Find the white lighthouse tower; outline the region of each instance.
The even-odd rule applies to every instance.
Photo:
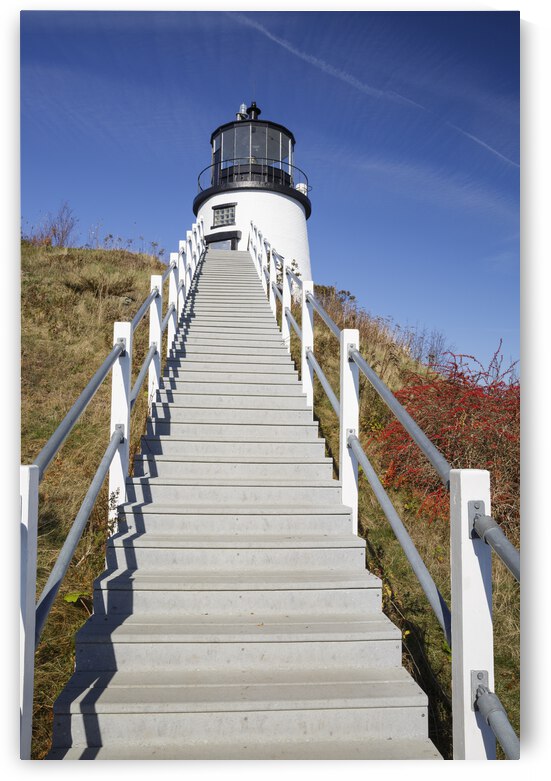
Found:
[[[194,215],[203,221],[206,243],[219,249],[246,250],[251,220],[269,237],[274,248],[290,262],[294,260],[303,279],[312,279],[306,221],[312,213],[307,176],[294,163],[295,139],[292,132],[280,124],[259,119],[260,110],[254,101],[248,108],[242,104],[235,120],[218,127],[211,135],[212,163],[199,174],[199,191],[193,202]]]

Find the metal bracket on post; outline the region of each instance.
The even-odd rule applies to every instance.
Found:
[[[349,439],[351,435],[357,436],[357,430],[353,428],[347,428],[346,431],[346,439],[347,447],[350,448]]]
[[[474,528],[477,516],[481,515],[485,515],[485,504],[483,500],[473,500],[468,502],[468,514],[470,538],[473,539],[478,539],[479,537]]]
[[[119,337],[118,339],[117,337],[115,344],[118,345],[122,346],[122,352],[120,353],[120,357],[124,357],[126,354],[126,339],[121,337]]]
[[[487,688],[489,687],[489,675],[487,670],[471,670],[471,710],[475,711],[475,704],[478,697],[478,687],[482,685]]]

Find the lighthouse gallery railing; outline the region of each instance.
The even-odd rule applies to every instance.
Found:
[[[130,414],[147,375],[148,377],[148,406],[150,411],[161,379],[161,350],[163,335],[167,329],[167,357],[172,349],[178,321],[182,314],[195,272],[206,248],[203,222],[195,223],[180,244],[178,253],[171,253],[169,266],[162,275],[151,275],[150,292],[131,322],[114,323],[113,348],[32,464],[20,466],[21,530],[20,668],[20,759],[29,759],[31,751],[34,667],[35,651],[48,615],[60,586],[69,566],[105,479],[109,474],[109,516],[114,521],[117,516],[117,506],[126,501],[126,482],[129,466]],[[110,440],[97,470],[38,601],[35,606],[39,485],[47,469],[108,374],[112,373]],[[133,387],[131,383],[133,333],[149,311],[149,348]],[[168,305],[163,319],[163,284],[168,279]]]
[[[343,504],[352,508],[353,530],[358,533],[358,465],[362,469],[430,604],[452,650],[452,705],[454,758],[495,758],[495,737],[509,760],[519,758],[519,741],[498,698],[494,693],[493,627],[491,612],[491,546],[516,579],[520,582],[520,555],[490,515],[490,476],[487,470],[453,469],[359,352],[359,332],[355,329],[340,329],[315,297],[313,281],[301,279],[290,269],[290,262],[273,248],[255,224],[251,223],[248,247],[277,322],[276,298],[281,302],[281,333],[289,350],[291,326],[301,343],[301,380],[308,406],[313,407],[313,379],[317,376],[339,420],[339,472]],[[359,375],[361,371],[436,470],[450,494],[452,607],[450,611],[361,445],[359,438]],[[336,395],[314,355],[314,311],[340,342],[340,399]],[[301,326],[291,314],[291,301],[300,294]],[[278,271],[282,280],[281,287],[277,282]]]

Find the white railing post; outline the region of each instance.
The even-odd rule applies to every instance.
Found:
[[[285,314],[287,308],[291,310],[291,290],[290,279],[287,274],[288,264],[286,258],[282,258],[282,324],[281,329],[283,341],[288,351],[290,351],[290,328],[289,323]]]
[[[471,536],[471,520],[476,512],[491,516],[490,495],[490,476],[487,470],[451,469],[450,474],[451,577],[452,653],[452,693],[453,753],[454,759],[494,759],[496,754],[496,742],[493,734],[479,711],[474,711],[472,693],[481,683],[494,692],[491,556],[491,548],[482,540]]]
[[[269,254],[269,304],[275,319],[276,317],[276,297],[275,293],[273,289],[273,285],[276,284],[276,272],[275,261],[273,255],[273,248],[268,244],[267,254]]]
[[[110,426],[110,438],[118,427],[123,427],[124,439],[119,446],[110,467],[109,474],[109,517],[111,521],[116,520],[118,514],[117,507],[126,501],[126,479],[128,474],[129,454],[130,422],[131,365],[132,347],[132,328],[130,322],[115,322],[114,327],[114,346],[121,340],[124,344],[124,350],[112,368],[111,417]]]
[[[20,466],[20,641],[20,759],[31,759],[34,674],[36,595],[37,549],[38,504],[39,488],[39,467],[34,465]]]
[[[175,309],[167,324],[167,332],[166,355],[169,356],[173,346],[177,328],[178,318],[178,252],[170,252],[170,260],[174,265],[169,276],[169,283],[168,306],[174,304]]]
[[[162,321],[163,293],[163,284],[162,275],[151,275],[150,291],[152,291],[157,287],[158,295],[151,303],[149,311],[149,346],[155,343],[157,347],[157,351],[152,360],[149,366],[148,375],[148,414],[151,414],[151,408],[156,399],[156,395],[161,383],[161,363],[162,335],[161,331]],[[172,270],[170,275],[172,278]]]
[[[263,286],[264,293],[268,296],[268,284],[266,278],[264,269],[267,268],[266,259],[266,255],[264,243],[263,238],[261,232],[258,235],[258,256],[260,272],[261,281]]]
[[[177,275],[178,281],[177,287],[178,291],[177,304],[177,321],[179,322],[184,310],[187,291],[186,266],[185,250],[186,244],[185,240],[180,240],[179,243],[178,260],[178,271]]]
[[[313,320],[314,314],[312,305],[306,300],[306,294],[309,292],[313,293],[314,285],[312,281],[303,280],[302,289],[302,298],[301,329],[302,333],[301,354],[301,377],[303,394],[306,394],[306,402],[308,407],[313,408],[313,378],[314,372],[306,357],[307,349],[314,351],[314,339]]]
[[[186,248],[185,252],[186,258],[185,262],[186,268],[186,290],[189,291],[190,290],[194,272],[193,264],[192,231],[186,231]]]
[[[342,329],[340,337],[340,435],[339,458],[339,478],[341,483],[342,503],[352,508],[353,528],[353,533],[358,534],[358,464],[357,459],[348,445],[348,438],[352,432],[359,436],[359,368],[356,363],[349,358],[349,351],[352,347],[359,350],[359,331],[355,329]]]

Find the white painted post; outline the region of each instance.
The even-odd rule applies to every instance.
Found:
[[[180,240],[179,243],[177,274],[178,283],[177,286],[178,291],[177,320],[179,322],[184,310],[187,292],[187,288],[185,248],[186,243],[185,240]]]
[[[282,325],[281,329],[283,342],[290,353],[290,326],[285,313],[286,309],[291,309],[291,291],[290,280],[286,272],[287,272],[288,264],[286,258],[282,258]]]
[[[268,286],[265,274],[264,269],[267,268],[265,248],[263,238],[261,232],[258,235],[258,256],[261,280],[263,287],[264,292],[267,296],[268,292]]]
[[[166,355],[169,356],[174,344],[174,339],[176,334],[178,319],[178,252],[170,252],[170,261],[175,264],[169,275],[169,283],[168,306],[174,303],[175,309],[167,324],[167,332]]]
[[[128,473],[130,426],[131,359],[132,353],[132,328],[130,322],[114,322],[114,346],[120,340],[124,341],[125,349],[112,368],[112,380],[110,438],[115,431],[116,427],[122,426],[124,430],[124,439],[119,446],[110,467],[109,474],[109,517],[111,521],[116,520],[118,514],[117,507],[126,501],[126,480]]]
[[[275,261],[273,255],[273,250],[270,246],[268,251],[267,249],[267,254],[269,254],[269,301],[270,307],[275,319],[277,310],[276,307],[276,296],[272,285],[276,283],[276,272]]]
[[[342,503],[352,508],[353,530],[354,535],[358,533],[358,462],[352,451],[348,446],[348,437],[352,432],[358,436],[359,430],[359,369],[356,363],[349,359],[349,351],[351,347],[359,350],[359,331],[355,329],[342,329],[340,337],[340,436],[339,459],[339,478],[341,483]]]
[[[154,356],[149,366],[148,375],[148,414],[151,414],[151,408],[156,399],[156,394],[161,382],[161,360],[162,338],[161,328],[162,324],[163,288],[162,275],[151,275],[150,291],[157,288],[158,294],[151,304],[149,312],[149,347],[154,343],[157,345],[157,352]]]
[[[471,694],[473,673],[476,681],[494,691],[491,555],[491,548],[480,539],[471,537],[469,514],[469,502],[477,503],[482,514],[491,515],[490,476],[487,470],[451,469],[450,476],[451,570],[452,658],[452,691],[453,753],[454,759],[496,759],[496,740],[480,712],[473,709]],[[486,679],[477,679],[477,673],[488,675]]]
[[[308,361],[306,355],[307,349],[314,351],[314,339],[313,320],[314,314],[312,305],[306,299],[306,294],[309,292],[313,293],[314,283],[311,281],[304,280],[302,287],[302,303],[301,326],[302,335],[301,354],[301,377],[303,393],[306,394],[306,402],[308,407],[313,408],[313,370]]]
[[[193,260],[192,237],[191,231],[187,231],[186,234],[186,290],[189,292],[194,273]]]
[[[20,466],[20,632],[20,759],[31,759],[34,674],[36,596],[38,503],[39,479],[39,467],[34,465]]]

